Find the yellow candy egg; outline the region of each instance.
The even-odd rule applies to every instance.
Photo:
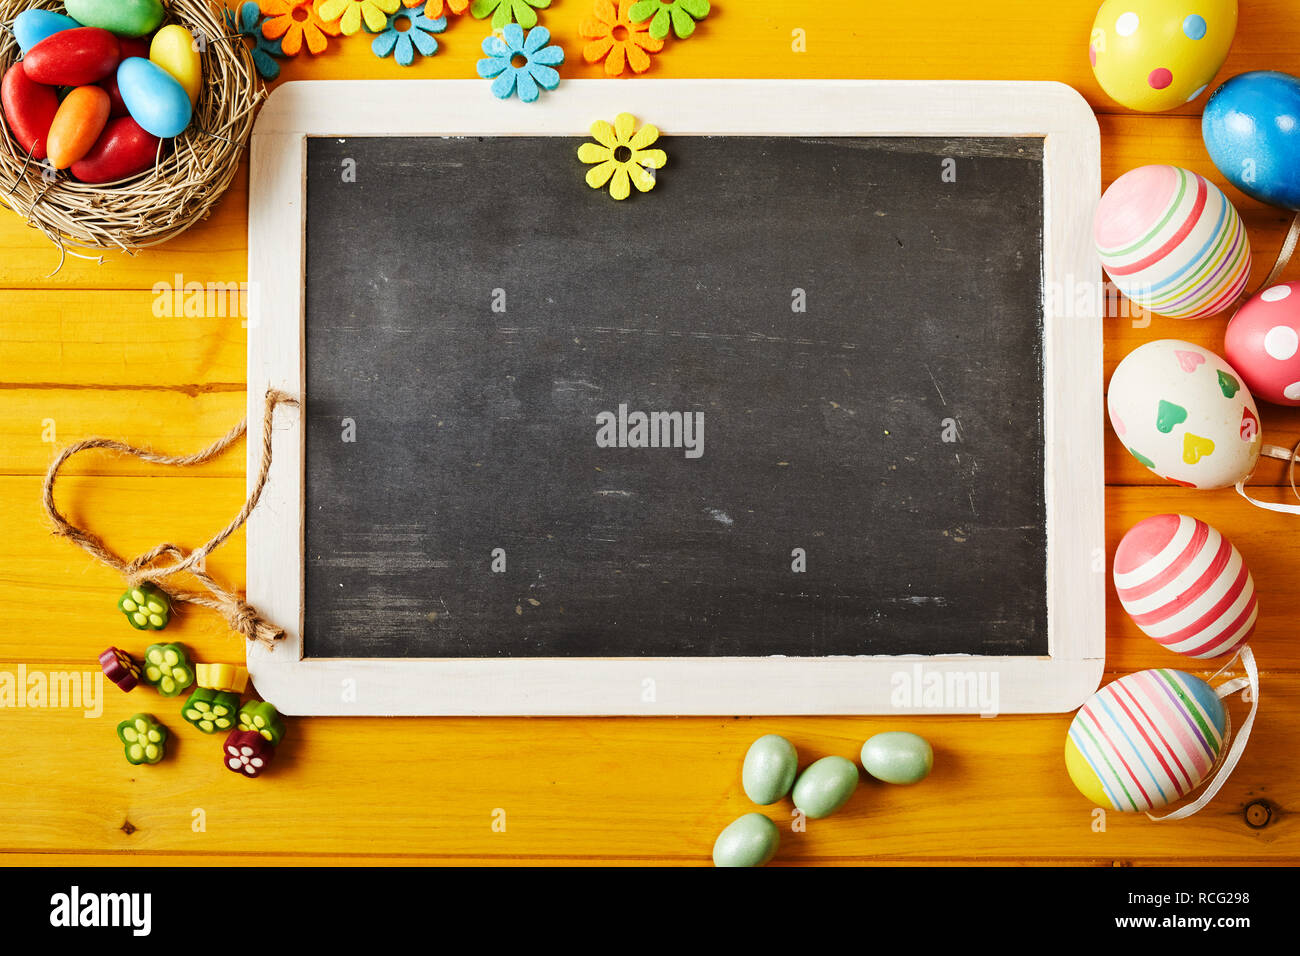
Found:
[[[182,26],[174,24],[163,27],[155,35],[150,46],[149,59],[177,80],[187,93],[192,106],[197,100],[202,80],[201,60],[193,35]]]
[[[1090,39],[1089,56],[1096,77],[1106,93],[1125,107],[1146,112],[1167,111],[1197,98],[1208,87],[1226,58],[1237,27],[1238,0],[1106,0],[1097,13]]]

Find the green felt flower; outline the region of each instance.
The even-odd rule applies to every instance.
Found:
[[[667,36],[670,23],[675,34],[680,40],[692,36],[697,21],[706,17],[710,11],[710,0],[639,0],[630,7],[629,18],[632,22],[638,23],[650,20],[649,32],[651,37],[662,40]]]
[[[518,23],[527,30],[537,25],[538,18],[534,8],[547,8],[552,0],[474,0],[469,10],[475,18],[482,19],[492,13],[492,27],[501,28],[513,21]]]
[[[182,707],[182,717],[202,732],[209,734],[228,731],[234,727],[238,718],[239,702],[239,694],[208,688],[196,688]]]
[[[118,607],[126,616],[129,622],[136,630],[160,630],[166,627],[169,621],[170,603],[165,593],[152,584],[143,583],[126,591],[119,600]]]
[[[125,758],[133,765],[158,763],[164,756],[167,731],[150,713],[138,713],[118,724],[117,735],[124,745]]]
[[[238,717],[239,730],[256,732],[272,744],[278,746],[283,739],[285,732],[284,724],[274,705],[264,701],[248,701],[240,709]]]
[[[146,682],[153,686],[165,697],[174,697],[194,682],[195,672],[183,647],[178,644],[152,644],[146,650],[143,669]]]

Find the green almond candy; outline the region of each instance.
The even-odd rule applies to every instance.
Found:
[[[749,813],[735,820],[720,833],[715,842],[713,850],[713,860],[716,867],[755,867],[764,865],[773,858],[779,846],[779,832],[777,826],[765,815],[758,813]]]
[[[286,729],[283,721],[273,705],[264,701],[248,701],[240,708],[238,725],[241,730],[256,732],[277,747],[283,739]]]
[[[117,736],[124,746],[124,755],[128,762],[134,765],[145,764],[155,764],[163,758],[165,751],[166,729],[154,719],[152,715],[142,713],[133,716],[117,724]]]
[[[933,751],[929,743],[918,735],[906,732],[887,732],[875,735],[865,742],[861,751],[861,761],[866,772],[877,779],[890,784],[908,785],[918,783],[929,774],[933,766]]]
[[[164,12],[160,0],[65,0],[65,8],[68,16],[84,26],[98,27],[109,31],[120,37],[141,37],[151,33],[161,24]]]
[[[838,756],[829,756],[816,761],[805,769],[795,782],[793,790],[793,804],[810,819],[819,819],[829,816],[845,804],[853,794],[859,781],[858,768],[851,760]]]
[[[777,802],[789,792],[796,775],[798,758],[794,746],[782,736],[769,734],[755,740],[746,753],[742,770],[742,785],[747,796],[756,804],[769,805]]]

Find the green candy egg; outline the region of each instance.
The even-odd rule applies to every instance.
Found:
[[[797,754],[793,745],[785,738],[774,734],[768,734],[759,738],[752,743],[745,756],[742,771],[742,785],[747,796],[755,803],[761,805],[770,805],[782,799],[789,791],[794,781],[797,769]]]
[[[868,774],[881,781],[894,784],[913,784],[921,781],[929,774],[933,766],[933,752],[929,743],[918,735],[906,732],[885,732],[873,736],[866,741],[861,750],[862,765]]]
[[[851,761],[841,756],[829,756],[820,759],[806,768],[795,783],[793,790],[793,804],[809,818],[818,819],[829,816],[845,804],[856,789],[859,779],[857,766]]]
[[[82,25],[104,29],[120,37],[136,38],[152,33],[162,21],[164,13],[161,0],[65,0],[65,8],[68,15]]]
[[[765,815],[756,812],[743,815],[726,827],[716,839],[713,850],[713,860],[716,867],[751,867],[762,866],[771,860],[777,851],[779,840],[778,827]]]

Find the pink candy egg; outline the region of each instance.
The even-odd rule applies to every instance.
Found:
[[[1225,354],[1230,364],[1238,370],[1255,396],[1280,405],[1300,406],[1300,280],[1273,286],[1252,297],[1236,314],[1228,325],[1225,337]]]
[[[1210,658],[1236,651],[1251,636],[1257,619],[1258,607],[1253,579],[1240,553],[1226,538],[1205,522],[1182,514],[1162,514],[1141,520],[1126,533],[1115,553],[1113,577],[1121,604],[1142,631],[1170,650],[1196,658]]]

